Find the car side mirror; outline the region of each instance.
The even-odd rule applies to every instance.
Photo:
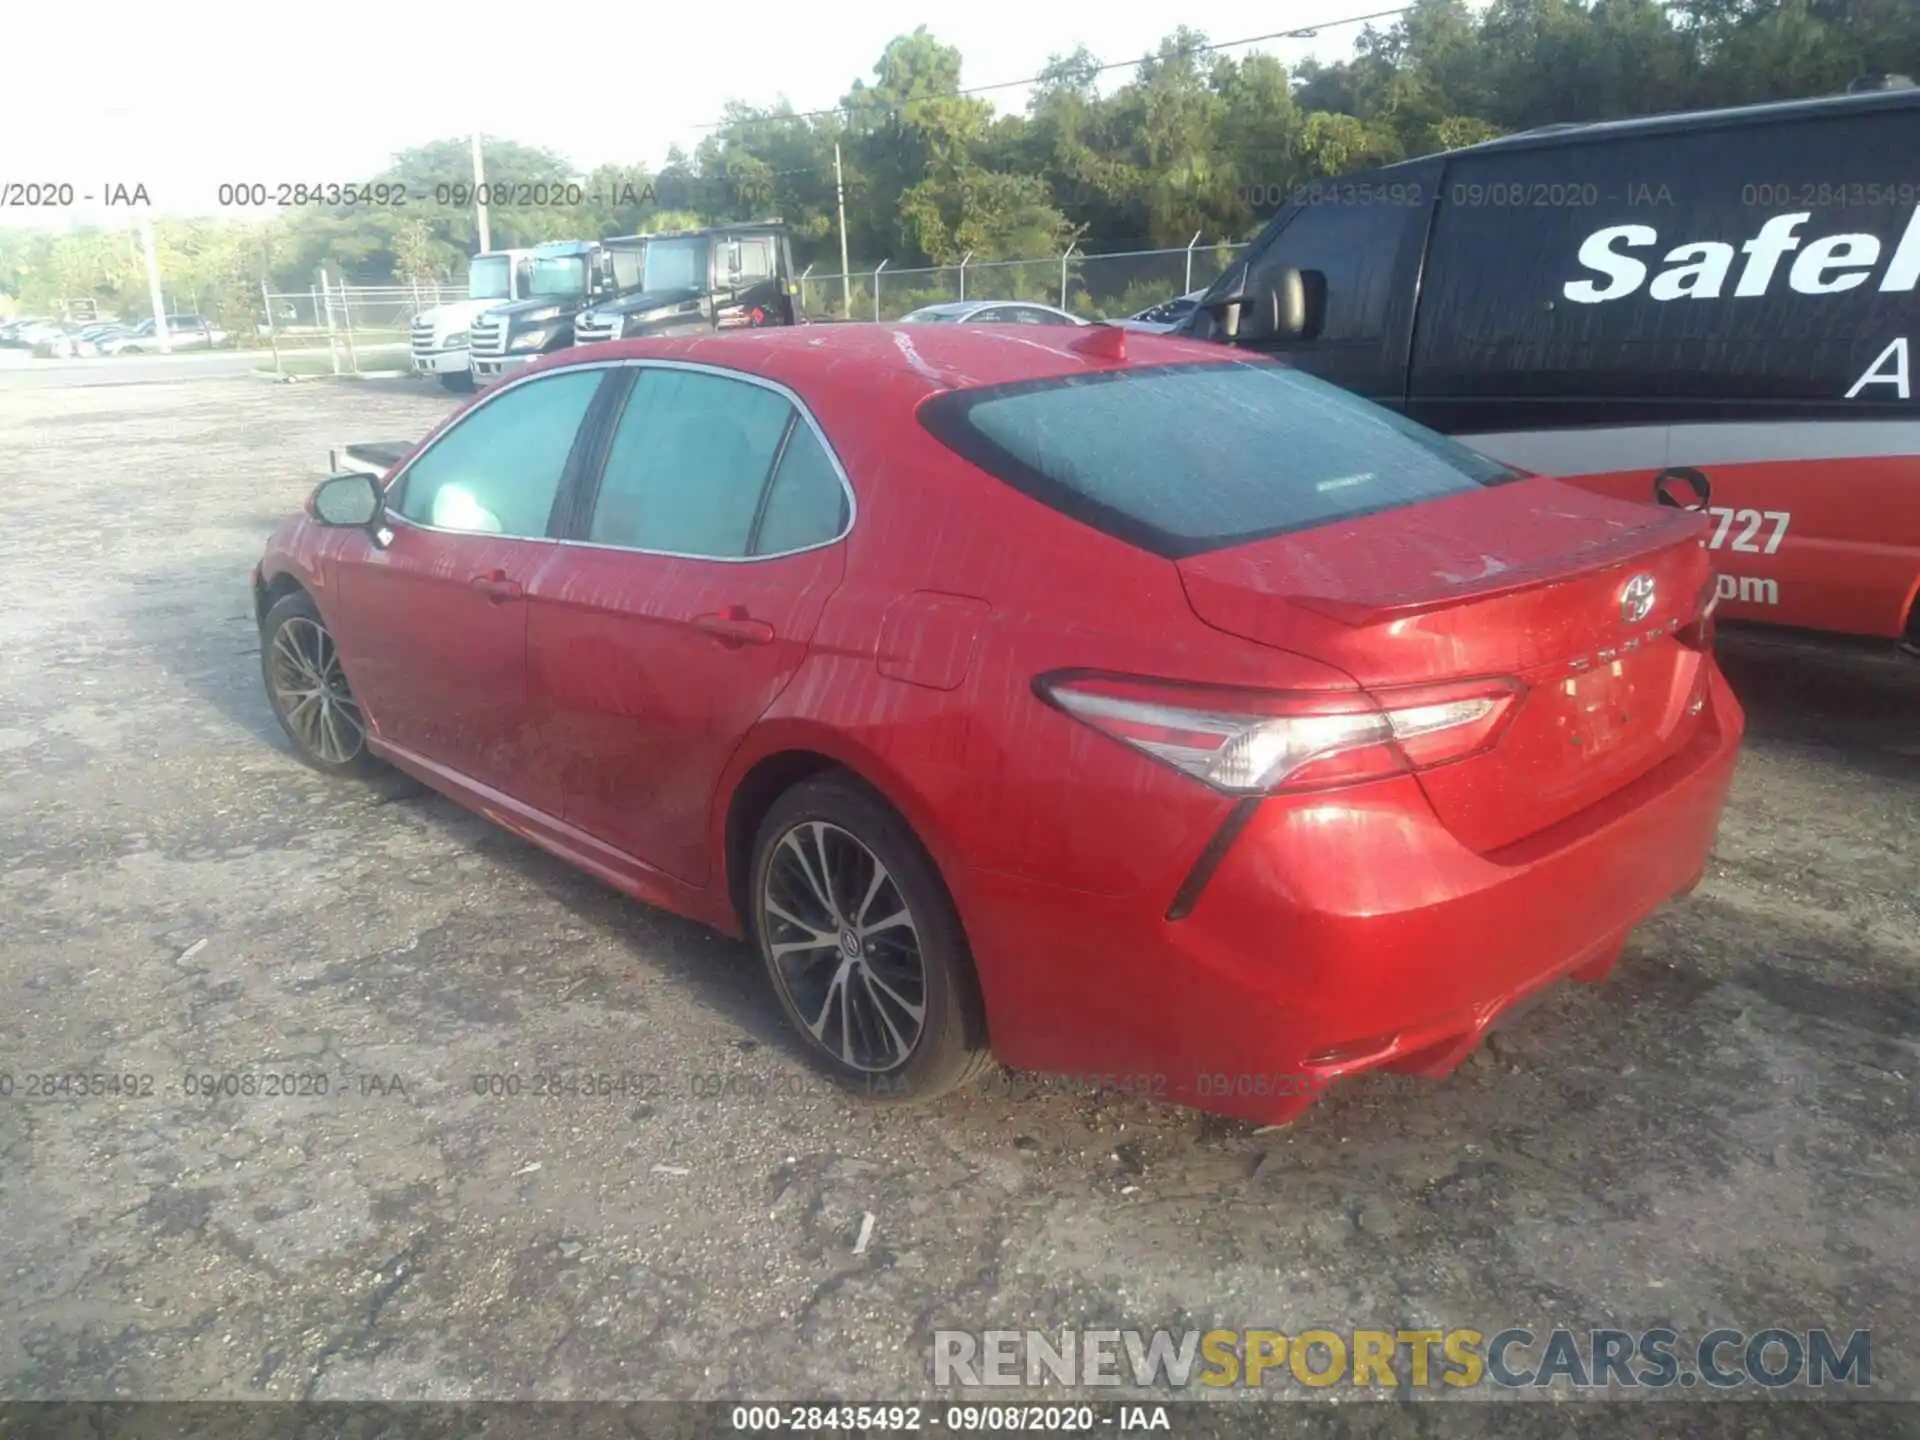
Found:
[[[313,492],[308,503],[308,513],[319,525],[343,528],[368,528],[379,518],[384,506],[383,492],[376,477],[363,473],[335,475],[322,482]]]

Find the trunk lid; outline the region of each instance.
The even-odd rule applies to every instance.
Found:
[[[1440,818],[1464,843],[1483,853],[1516,843],[1594,805],[1682,749],[1699,722],[1689,709],[1704,682],[1705,657],[1673,633],[1697,618],[1711,572],[1702,518],[1687,512],[1608,499],[1549,479],[1532,477],[1419,504],[1380,511],[1177,561],[1190,606],[1201,619],[1223,631],[1337,666],[1369,689],[1497,676],[1517,678],[1526,688],[1503,734],[1490,750],[1421,772],[1419,781]],[[1651,584],[1652,602],[1643,615],[1630,600]]]

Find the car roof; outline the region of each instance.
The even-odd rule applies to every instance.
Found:
[[[858,406],[877,393],[888,393],[909,406],[943,391],[1180,362],[1228,364],[1255,363],[1244,352],[1212,343],[1101,326],[1002,328],[863,323],[754,328],[691,336],[622,340],[557,353],[529,370],[622,359],[674,360],[728,368],[786,385],[812,404],[834,396]],[[1072,348],[1109,328],[1125,336],[1126,358],[1118,360]]]

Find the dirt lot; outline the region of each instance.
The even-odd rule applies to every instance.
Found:
[[[448,406],[440,392],[405,385],[200,381],[0,393],[0,1065],[15,1089],[0,1105],[0,1398],[552,1398],[929,1395],[933,1328],[1510,1326],[1873,1329],[1874,1393],[1920,1398],[1920,1150],[1913,1083],[1920,1057],[1920,670],[1738,647],[1727,662],[1752,714],[1752,738],[1709,880],[1643,927],[1607,985],[1555,991],[1449,1082],[1358,1081],[1283,1134],[1006,1076],[928,1111],[864,1110],[809,1080],[744,949],[624,900],[438,798],[331,785],[293,762],[261,697],[245,575],[273,521],[300,502],[331,442],[418,433]],[[551,1099],[476,1094],[474,1076],[545,1070],[660,1075],[658,1096]],[[322,1074],[327,1095],[189,1097],[187,1076]],[[154,1076],[153,1095],[28,1097],[27,1076],[50,1071]]]

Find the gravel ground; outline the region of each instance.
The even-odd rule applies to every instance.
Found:
[[[1007,1074],[927,1110],[864,1109],[810,1079],[744,949],[624,899],[433,795],[331,784],[293,761],[261,696],[245,576],[273,522],[303,499],[331,443],[420,433],[450,401],[413,383],[184,382],[0,392],[0,1069],[15,1080],[0,1108],[0,1398],[628,1399],[932,1395],[930,1331],[1061,1326],[1617,1328],[1872,1328],[1875,1395],[1920,1398],[1920,1149],[1912,1078],[1920,1067],[1920,669],[1743,641],[1727,658],[1753,733],[1709,879],[1640,929],[1608,984],[1555,990],[1443,1085],[1380,1077],[1348,1084],[1292,1130],[1277,1133]],[[475,1093],[474,1076],[543,1071],[657,1075],[656,1093],[553,1099]],[[326,1075],[328,1094],[188,1096],[186,1075]],[[152,1075],[152,1095],[27,1097],[29,1073]]]

